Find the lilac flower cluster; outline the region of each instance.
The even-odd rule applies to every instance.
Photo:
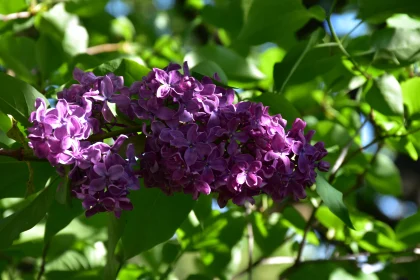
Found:
[[[315,183],[316,174],[315,170],[328,171],[330,163],[320,160],[328,154],[321,141],[312,146],[310,142],[315,131],[309,131],[305,136],[304,131],[306,123],[300,119],[295,120],[290,130],[286,130],[286,121],[279,115],[270,116],[267,108],[260,103],[242,102],[233,105],[235,91],[216,85],[211,78],[204,77],[200,82],[191,76],[187,64],[184,62],[183,75],[179,72],[181,66],[172,64],[163,70],[154,68],[143,80],[135,83],[124,93],[129,95],[131,102],[119,108],[130,118],[146,120],[144,132],[147,136],[145,149],[140,158],[141,169],[140,173],[144,180],[146,187],[158,187],[168,194],[179,191],[192,194],[195,200],[201,194],[218,193],[218,203],[223,208],[230,199],[236,204],[241,205],[246,201],[254,202],[253,197],[264,192],[275,200],[279,200],[289,195],[296,199],[306,198],[305,188]]]
[[[267,108],[260,103],[242,102],[233,105],[235,90],[216,85],[210,77],[204,77],[200,82],[191,76],[188,66],[184,63],[182,75],[180,65],[172,64],[163,70],[155,68],[146,77],[128,87],[123,86],[123,79],[111,73],[99,78],[92,73],[75,69],[74,77],[80,84],[73,85],[58,94],[58,102],[55,108],[48,109],[42,99],[36,100],[36,111],[31,114],[30,120],[34,125],[29,131],[30,144],[37,156],[47,159],[59,169],[64,165],[71,165],[70,176],[74,195],[83,201],[87,216],[104,211],[113,211],[118,217],[122,210],[129,210],[133,207],[127,196],[130,190],[139,189],[138,177],[142,177],[146,187],[156,187],[168,194],[178,192],[191,193],[195,200],[201,194],[217,193],[219,206],[224,207],[229,200],[241,206],[245,201],[254,202],[254,196],[265,193],[278,201],[289,195],[296,199],[306,197],[305,188],[315,183],[316,174],[315,170],[328,171],[329,163],[321,160],[328,154],[322,142],[310,145],[314,131],[304,132],[306,123],[300,119],[296,119],[290,130],[286,130],[286,121],[279,115],[270,116]],[[143,153],[139,156],[141,169],[135,170],[137,160],[132,143],[128,145],[125,158],[120,157],[119,150],[127,136],[121,134],[111,146],[101,142],[90,141],[90,135],[105,133],[101,128],[115,124],[116,119],[109,107],[109,103],[115,103],[118,110],[132,120],[142,120],[146,143]],[[214,79],[219,79],[215,73]]]
[[[71,186],[73,194],[83,201],[83,205],[86,210],[86,216],[90,216],[98,212],[111,211],[119,218],[122,210],[131,210],[133,206],[127,196],[130,190],[139,189],[138,176],[135,172],[134,167],[136,161],[134,148],[132,144],[127,145],[126,160],[118,154],[120,148],[128,137],[124,135],[120,135],[111,147],[103,142],[92,143],[89,139],[90,134],[103,134],[102,127],[107,123],[113,122],[115,118],[107,103],[114,103],[122,107],[129,105],[130,100],[126,95],[114,93],[123,90],[123,79],[112,74],[97,78],[93,73],[85,73],[77,68],[74,72],[74,78],[81,84],[76,84],[58,94],[58,101],[55,108],[48,109],[43,99],[37,99],[35,105],[37,111],[31,112],[30,121],[34,124],[29,130],[29,144],[36,156],[46,159],[62,173],[64,165],[71,165],[71,170],[68,175],[71,180]]]

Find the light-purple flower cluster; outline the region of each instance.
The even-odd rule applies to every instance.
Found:
[[[71,186],[73,194],[83,201],[83,205],[86,210],[86,215],[90,216],[98,212],[111,211],[119,218],[122,210],[131,210],[133,206],[127,196],[130,190],[139,189],[138,177],[133,168],[136,161],[133,144],[127,145],[126,160],[117,153],[128,136],[120,135],[111,147],[103,142],[92,143],[89,139],[89,135],[104,133],[101,127],[108,123],[113,122],[115,118],[107,102],[115,103],[119,106],[124,107],[130,103],[130,99],[125,95],[115,93],[123,90],[123,78],[111,74],[101,77],[96,77],[92,72],[85,73],[78,69],[74,70],[74,78],[80,82],[58,93],[58,101],[55,107],[48,109],[43,99],[37,99],[35,105],[37,111],[31,112],[30,121],[34,124],[29,130],[29,144],[39,158],[45,158],[62,173],[64,165],[70,165],[71,169],[68,175],[71,180]]]
[[[172,64],[163,70],[155,68],[140,82],[133,83],[128,92],[132,102],[121,110],[130,117],[147,120],[149,125],[145,126],[144,132],[147,136],[146,146],[141,158],[141,174],[147,187],[157,187],[169,194],[179,191],[192,194],[195,200],[201,194],[218,193],[218,203],[223,208],[230,199],[236,204],[241,205],[246,201],[254,202],[253,196],[263,193],[270,195],[275,200],[280,200],[289,195],[296,199],[306,198],[305,188],[315,183],[316,174],[315,169],[326,172],[329,168],[329,163],[320,160],[327,155],[323,142],[319,142],[312,146],[310,142],[315,131],[309,131],[305,136],[304,131],[306,123],[300,119],[296,119],[290,130],[286,131],[286,121],[279,115],[270,116],[267,108],[260,103],[248,102],[240,102],[234,105],[234,90],[216,85],[209,77],[204,77],[201,82],[191,76],[187,64],[184,62],[183,75],[179,71],[181,66]]]

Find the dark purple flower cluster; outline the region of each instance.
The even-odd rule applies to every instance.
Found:
[[[73,85],[58,94],[58,102],[55,108],[48,109],[42,99],[36,100],[36,111],[31,114],[30,121],[35,124],[29,131],[30,144],[37,156],[48,159],[53,166],[72,165],[70,176],[74,195],[82,200],[88,216],[105,211],[113,211],[118,217],[122,210],[129,210],[133,207],[127,196],[130,190],[139,188],[138,176],[144,178],[145,186],[159,188],[169,195],[175,192],[191,193],[195,200],[201,194],[218,193],[218,204],[223,208],[230,199],[236,204],[241,205],[246,201],[253,203],[256,195],[266,193],[276,200],[280,200],[289,195],[298,200],[306,196],[305,188],[315,183],[316,174],[315,169],[328,172],[329,164],[321,159],[328,155],[322,142],[310,145],[314,130],[304,134],[305,122],[297,118],[290,129],[286,131],[286,121],[279,115],[270,116],[267,108],[260,103],[246,102],[233,103],[235,95],[233,89],[216,85],[210,77],[204,77],[200,82],[192,77],[185,62],[182,75],[180,71],[181,65],[172,64],[163,70],[155,68],[141,81],[135,82],[128,88],[123,86],[123,79],[112,74],[97,78],[93,73],[75,70],[74,77],[80,84]],[[121,134],[110,147],[106,143],[89,141],[90,135],[103,133],[102,128],[115,123],[115,117],[109,107],[109,103],[115,103],[120,112],[132,119],[143,120],[143,133],[147,136],[144,151],[140,156],[140,170],[133,170],[137,160],[133,146],[128,145],[125,159],[118,154],[119,150],[127,136]]]
[[[263,193],[270,195],[275,200],[279,200],[290,194],[295,200],[306,197],[305,188],[315,183],[316,174],[315,169],[326,172],[329,168],[329,163],[320,160],[328,154],[322,142],[310,145],[314,130],[304,134],[305,122],[299,119],[294,122],[290,130],[286,131],[286,121],[279,115],[270,116],[267,108],[260,103],[242,102],[233,105],[235,91],[216,85],[211,78],[205,77],[200,82],[190,75],[188,67],[185,62],[182,75],[180,65],[170,65],[164,70],[154,68],[142,81],[134,83],[128,91],[131,103],[120,108],[128,117],[146,120],[144,132],[147,136],[146,146],[141,158],[141,174],[147,187],[157,187],[169,194],[179,191],[192,194],[195,199],[201,194],[218,193],[218,203],[222,208],[230,199],[236,204],[241,205],[246,201],[254,202],[253,196]]]
[[[71,170],[68,175],[71,180],[72,193],[78,198],[83,200],[83,205],[86,210],[86,215],[90,216],[98,212],[110,211],[119,216],[122,210],[131,210],[133,206],[127,196],[130,190],[139,189],[138,177],[133,168],[136,161],[133,144],[127,145],[126,160],[121,157],[118,152],[123,143],[128,137],[124,135],[120,135],[111,147],[103,142],[92,143],[89,139],[89,135],[103,133],[101,128],[107,123],[113,122],[115,118],[107,103],[115,103],[123,108],[131,103],[127,95],[114,93],[124,90],[123,83],[123,78],[111,74],[101,77],[97,77],[92,73],[85,73],[77,68],[74,72],[74,78],[80,82],[63,91],[58,94],[58,101],[55,108],[48,109],[43,99],[36,99],[36,111],[32,112],[30,117],[33,127],[29,128],[29,146],[34,149],[34,154],[41,158],[47,158],[51,164],[61,172],[63,165],[71,165]]]

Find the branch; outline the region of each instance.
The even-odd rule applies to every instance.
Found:
[[[138,126],[127,127],[125,128],[105,133],[91,135],[88,139],[87,137],[87,141],[93,142],[97,142],[105,139],[118,136],[122,134],[128,134],[132,133],[141,132],[143,127],[142,125],[138,125]]]
[[[384,255],[398,255],[410,253],[416,255],[416,256],[409,258],[405,257],[395,258],[391,261],[394,263],[409,262],[415,261],[419,259],[417,255],[420,254],[420,247],[416,247],[398,251],[385,251],[373,253],[367,252],[363,252],[356,254],[352,254],[334,258],[328,259],[317,259],[307,260],[303,262],[299,263],[299,265],[307,264],[322,263],[329,262],[327,263],[342,262],[360,262],[367,263],[369,260],[360,259],[360,257],[370,257]],[[284,264],[288,264],[293,263],[292,258],[286,257],[270,257],[262,260],[261,264],[273,265]],[[286,276],[296,270],[299,266],[293,265],[283,272],[280,279],[286,279]]]
[[[35,13],[27,11],[22,11],[24,12],[19,12],[5,15],[1,14],[0,15],[0,21],[4,21],[4,22],[12,20],[19,19],[28,18],[35,14]]]
[[[42,260],[39,273],[38,272],[37,280],[40,280],[42,277],[45,271],[46,259],[47,254],[49,249],[50,243],[50,241],[48,241],[44,246],[42,254]]]
[[[125,42],[121,43],[111,43],[105,44],[89,47],[86,51],[87,54],[91,55],[95,55],[100,53],[113,52],[123,50],[123,51],[127,51],[128,43],[123,43]]]
[[[27,153],[28,152],[25,152],[23,148],[12,150],[0,148],[0,156],[4,156],[13,158],[20,161],[46,161],[46,159],[42,159],[35,156]]]
[[[246,214],[248,218],[247,228],[248,254],[248,265],[247,270],[248,276],[248,280],[252,280],[253,257],[254,241],[254,237],[252,225],[251,221],[249,219],[252,211],[251,206],[247,201],[246,206]]]
[[[349,150],[354,141],[354,140],[358,135],[364,126],[368,121],[369,119],[366,117],[364,121],[358,129],[353,137],[351,138],[343,149],[331,170],[331,175],[329,179],[330,182],[333,182],[337,173],[339,169],[344,163]]]
[[[367,80],[371,79],[371,76],[364,71],[358,64],[355,60],[347,51],[344,47],[342,43],[335,32],[331,22],[331,13],[330,13],[327,18],[327,23],[331,33],[332,37],[337,44],[338,47],[342,52],[352,63],[357,71],[361,73]],[[332,6],[331,11],[335,5],[336,0]]]
[[[28,18],[32,16],[37,14],[41,9],[42,7],[41,5],[37,5],[36,0],[32,0],[31,6],[29,10],[30,11],[23,11],[9,14],[3,15],[5,14],[0,14],[0,21],[4,21],[5,22],[17,19],[21,19]]]

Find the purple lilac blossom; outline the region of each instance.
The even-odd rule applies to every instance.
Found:
[[[147,187],[158,187],[168,194],[179,191],[192,194],[195,199],[201,194],[217,193],[219,205],[223,208],[229,200],[241,206],[245,201],[254,202],[253,196],[265,193],[278,201],[290,195],[296,200],[306,197],[305,188],[315,183],[316,174],[315,169],[328,172],[329,164],[321,159],[327,155],[323,142],[318,142],[313,147],[310,143],[314,130],[304,134],[306,123],[300,119],[295,120],[290,130],[286,130],[286,121],[279,115],[270,116],[267,108],[260,103],[246,102],[233,103],[234,91],[215,84],[212,79],[205,77],[200,81],[191,76],[187,64],[183,63],[183,74],[179,73],[180,65],[171,65],[164,69],[154,69],[143,80],[132,85],[130,89],[131,104],[125,113],[129,116],[147,121],[150,125],[145,128],[147,139],[144,153],[140,156],[141,174]]]
[[[37,111],[31,112],[30,121],[34,124],[29,130],[29,144],[38,157],[46,159],[60,171],[63,165],[70,165],[71,170],[68,175],[71,180],[72,195],[82,200],[82,204],[86,211],[86,216],[90,216],[96,213],[108,211],[113,212],[118,218],[123,210],[131,210],[133,206],[127,196],[131,190],[139,189],[138,176],[134,170],[136,159],[133,144],[128,144],[127,149],[127,159],[123,159],[118,153],[127,136],[120,135],[111,147],[103,142],[92,143],[88,140],[91,134],[103,133],[100,127],[107,123],[113,122],[115,118],[107,103],[113,103],[122,108],[129,106],[130,100],[127,95],[116,93],[123,90],[123,78],[110,74],[99,78],[92,73],[75,69],[74,78],[81,83],[73,85],[59,93],[56,107],[48,109],[43,99],[37,99],[35,105]]]
[[[329,163],[321,160],[327,155],[323,142],[310,143],[315,131],[304,132],[307,123],[297,118],[290,129],[286,129],[287,122],[280,114],[271,116],[267,107],[260,103],[244,102],[233,104],[234,91],[215,84],[211,78],[205,76],[200,82],[191,76],[188,65],[184,62],[182,75],[180,65],[171,64],[165,69],[154,68],[147,76],[128,87],[124,87],[122,78],[111,73],[103,77],[97,77],[91,72],[86,73],[78,69],[74,70],[74,78],[81,84],[73,85],[58,94],[59,100],[55,109],[47,109],[41,98],[36,101],[36,111],[31,114],[30,121],[35,124],[29,131],[30,144],[37,156],[48,159],[55,166],[67,164],[73,165],[70,173],[73,194],[83,201],[87,217],[99,212],[112,211],[118,217],[122,210],[131,210],[133,206],[127,197],[129,191],[140,188],[138,177],[142,177],[146,187],[156,187],[169,195],[175,192],[191,193],[195,200],[202,194],[217,193],[219,206],[223,207],[230,201],[241,206],[246,200],[254,204],[254,196],[264,193],[279,201],[289,195],[297,200],[306,197],[305,188],[315,183],[317,169],[324,172],[329,170]],[[125,160],[117,153],[127,136],[121,135],[112,147],[102,142],[92,144],[87,138],[92,134],[103,133],[101,126],[116,120],[107,103],[115,103],[120,112],[133,120],[139,119],[143,121],[143,132],[146,136],[146,144],[139,158],[140,170],[134,170],[137,160],[133,145],[128,145]]]

